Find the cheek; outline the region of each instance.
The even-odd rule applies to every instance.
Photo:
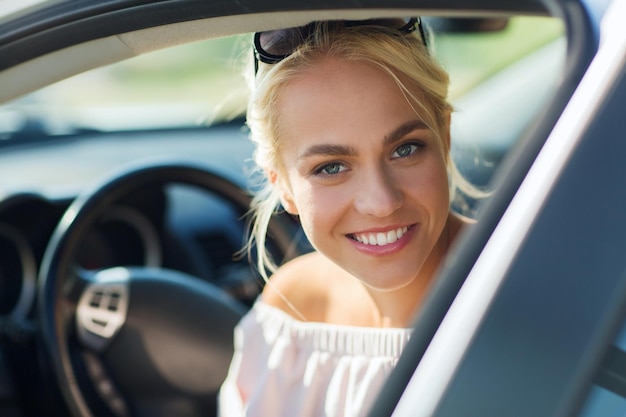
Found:
[[[406,189],[410,189],[413,196],[427,206],[429,206],[434,210],[439,210],[447,216],[447,212],[449,207],[449,196],[448,173],[445,163],[442,158],[433,158],[432,160],[419,166],[412,175],[404,178]]]
[[[324,226],[325,220],[323,214],[323,200],[308,189],[304,189],[301,187],[295,195],[294,193],[294,200],[298,208],[298,218],[305,234],[313,246],[317,248],[316,241],[316,235]]]
[[[310,240],[315,240],[316,233],[328,233],[341,217],[347,206],[349,199],[349,192],[346,186],[320,187],[302,179],[294,188],[294,200],[297,206],[299,213],[299,218],[303,228]]]
[[[308,223],[322,221],[325,213],[328,213],[333,207],[332,201],[333,203],[332,193],[325,192],[312,186],[307,182],[304,181],[295,188],[294,200],[298,208],[301,221]]]

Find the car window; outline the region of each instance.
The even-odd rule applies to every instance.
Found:
[[[93,196],[98,177],[107,177],[101,184],[112,184],[111,175],[121,164],[163,156],[201,167],[242,187],[248,186],[247,166],[254,146],[246,137],[245,116],[249,79],[253,74],[251,63],[251,33],[167,48],[81,74],[0,106],[0,188],[0,197],[6,197],[2,221],[28,231],[29,242],[37,242],[33,271],[40,267],[46,245],[55,249],[49,234],[76,195]],[[453,201],[455,210],[472,218],[480,218],[484,199],[490,196],[499,170],[549,104],[564,72],[565,43],[563,26],[557,18],[533,17],[474,19],[425,18],[432,33],[430,46],[451,77],[450,98],[454,108],[451,128],[453,161],[470,186],[461,188]],[[152,185],[116,201],[142,209],[155,224],[164,225],[162,267],[179,269],[217,285],[250,306],[260,292],[259,277],[252,272],[244,252],[238,252],[246,241],[241,212],[218,194],[208,194],[194,186],[175,184],[163,187]],[[78,255],[79,265],[88,270],[119,264],[116,240],[103,233],[88,235]],[[297,219],[287,218],[285,222],[297,230],[285,237],[271,254],[279,263],[302,250],[282,243],[296,236],[303,240]],[[25,308],[14,308],[25,316],[37,298],[35,271],[29,284],[32,290]],[[13,308],[17,290],[0,299],[6,313]],[[454,253],[451,262],[469,268],[474,259]],[[490,228],[488,211],[473,231]],[[395,369],[411,374],[415,367],[409,360]],[[597,391],[622,400],[600,382]],[[153,252],[146,244],[145,264]],[[23,211],[23,200],[36,209]],[[442,300],[434,290],[429,296],[435,300]],[[418,340],[417,325],[410,340]],[[141,262],[141,252],[137,257],[126,263]],[[479,251],[483,243],[468,246]],[[453,292],[449,281],[439,280]],[[11,237],[11,229],[3,235]]]

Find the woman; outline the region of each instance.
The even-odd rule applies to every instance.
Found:
[[[222,416],[364,416],[411,335],[408,327],[463,221],[450,211],[450,160],[449,126],[451,107],[446,101],[448,76],[429,55],[419,20],[387,19],[356,22],[327,22],[254,36],[258,71],[247,115],[252,139],[257,145],[255,159],[268,178],[266,189],[256,197],[253,236],[257,241],[261,270],[267,267],[273,274],[256,304],[236,329],[236,349],[230,371],[221,391],[220,406]],[[279,204],[288,212],[298,217],[314,251],[276,269],[263,249],[267,222]]]

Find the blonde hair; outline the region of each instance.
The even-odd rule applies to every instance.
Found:
[[[409,103],[440,141],[446,157],[451,194],[451,198],[457,186],[453,178],[460,175],[451,162],[449,144],[449,122],[452,108],[447,100],[449,76],[430,54],[417,32],[403,33],[395,29],[381,26],[345,26],[330,22],[317,23],[311,35],[290,55],[278,63],[270,65],[260,64],[248,105],[247,118],[251,139],[256,145],[254,159],[259,169],[276,171],[280,176],[284,171],[279,156],[283,137],[277,103],[283,87],[304,69],[313,66],[321,59],[328,56],[350,61],[364,62],[377,67],[389,74],[398,85]],[[268,280],[268,270],[271,274],[278,268],[265,247],[269,222],[280,206],[280,197],[277,187],[266,179],[261,189],[257,192],[251,206],[252,222],[248,251],[256,243],[258,270],[264,279]],[[461,185],[469,184],[465,181],[459,181]]]

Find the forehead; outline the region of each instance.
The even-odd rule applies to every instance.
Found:
[[[385,137],[400,126],[409,122],[421,119],[391,74],[378,67],[362,62],[327,58],[299,73],[284,86],[277,104],[281,152],[289,158],[299,155],[312,145],[322,144],[348,146],[353,148],[380,149]]]
[[[281,122],[289,125],[290,121],[310,121],[324,125],[332,123],[348,124],[357,120],[361,120],[365,114],[376,120],[384,114],[414,112],[412,107],[399,85],[390,72],[367,62],[359,61],[351,61],[334,57],[326,57],[301,71],[282,87],[277,108]]]

